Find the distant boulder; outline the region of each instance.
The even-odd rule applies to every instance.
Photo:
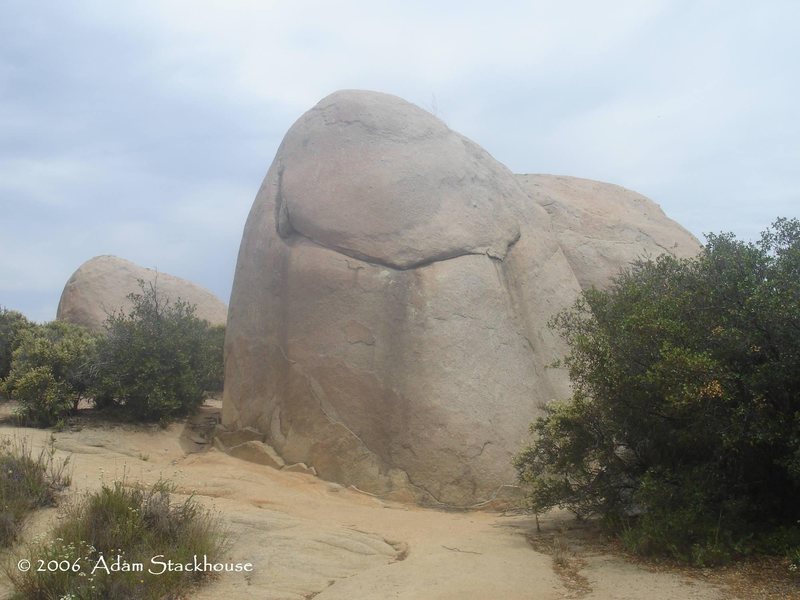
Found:
[[[172,301],[180,299],[196,306],[196,316],[214,325],[225,325],[227,317],[227,306],[211,292],[189,281],[144,267],[115,256],[104,255],[93,258],[81,265],[68,280],[61,295],[56,317],[59,320],[85,326],[96,331],[102,330],[104,321],[110,313],[121,310],[126,312],[133,306],[127,296],[140,291],[138,281],[157,282],[158,289]]]
[[[550,215],[556,237],[582,288],[587,289],[593,286],[601,289],[607,287],[620,270],[639,258],[653,258],[664,253],[683,259],[694,256],[700,251],[700,244],[694,236],[675,221],[667,217],[656,203],[642,195],[617,185],[574,177],[524,174],[515,176],[523,189]]]

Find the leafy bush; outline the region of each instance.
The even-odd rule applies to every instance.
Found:
[[[111,315],[106,323],[107,335],[100,343],[97,376],[94,386],[95,401],[98,406],[111,406],[121,409],[134,419],[157,420],[185,414],[202,403],[204,391],[221,387],[223,328],[215,328],[196,317],[194,306],[180,300],[172,301],[161,294],[156,285],[140,281],[141,293],[129,295],[134,307],[128,314],[118,313]]]
[[[167,419],[185,414],[202,402],[204,391],[222,390],[224,326],[212,326],[196,317],[194,307],[180,300],[172,301],[160,294],[155,284],[146,285],[140,281],[141,293],[129,295],[134,305],[130,313],[114,313],[106,321],[107,335],[95,334],[84,328],[63,322],[52,322],[41,326],[30,323],[19,313],[0,310],[0,367],[6,353],[13,348],[10,371],[0,387],[0,391],[20,402],[20,415],[33,424],[47,426],[56,424],[76,409],[81,399],[92,397],[96,406],[117,409],[131,418],[147,420]]]
[[[170,495],[175,489],[168,482],[160,481],[147,490],[128,486],[118,481],[86,496],[68,508],[53,533],[54,539],[48,543],[34,546],[26,550],[26,556],[45,561],[64,561],[71,567],[65,570],[20,572],[14,566],[14,560],[6,571],[15,588],[16,598],[34,600],[68,597],[77,600],[117,600],[183,598],[187,590],[214,575],[206,570],[191,571],[174,569],[160,572],[164,567],[151,563],[151,558],[162,556],[164,562],[191,564],[196,555],[202,562],[204,555],[209,563],[217,562],[227,545],[227,538],[216,517],[199,506],[193,497],[177,503],[172,503]],[[110,571],[117,558],[121,564],[143,564],[143,571]]]
[[[58,492],[70,484],[70,478],[66,472],[68,460],[62,461],[56,460],[52,442],[35,455],[28,442],[18,439],[4,438],[0,443],[0,547],[9,546],[16,538],[28,514],[36,508],[53,505]]]
[[[25,316],[18,312],[9,310],[0,306],[0,380],[4,379],[8,375],[11,368],[12,356],[13,352],[19,345],[20,337],[23,331],[33,326],[33,325]]]
[[[209,325],[204,335],[203,351],[204,355],[200,362],[204,367],[203,379],[205,391],[214,392],[220,392],[223,390],[224,376],[224,341],[226,328],[222,325]]]
[[[780,527],[796,528],[800,514],[800,311],[800,220],[778,219],[757,243],[743,243],[729,234],[709,235],[703,251],[696,259],[680,260],[669,257],[638,263],[620,275],[608,291],[588,290],[573,308],[558,315],[551,323],[567,340],[570,351],[562,363],[569,370],[574,392],[570,400],[545,406],[545,415],[531,426],[535,441],[514,460],[522,482],[529,486],[531,507],[540,512],[558,504],[582,516],[598,514],[624,532],[623,539],[638,552],[666,552],[677,558],[699,564],[718,562],[756,542],[758,536]]]
[[[8,395],[20,403],[20,413],[23,418],[37,425],[52,425],[77,408],[80,399],[86,396],[90,386],[98,339],[98,335],[80,326],[56,321],[44,325],[28,327],[20,333],[18,346],[14,352],[10,371],[4,386]]]

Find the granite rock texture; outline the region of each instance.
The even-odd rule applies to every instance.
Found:
[[[214,325],[225,325],[227,318],[227,306],[211,292],[187,280],[140,266],[132,262],[115,256],[103,255],[91,259],[81,265],[68,280],[61,295],[56,319],[84,326],[96,331],[102,331],[104,322],[109,314],[120,310],[127,312],[132,306],[127,295],[140,292],[138,281],[155,282],[160,292],[174,302],[179,298],[196,306],[196,315]]]
[[[700,244],[693,235],[667,216],[656,203],[642,195],[617,185],[574,177],[546,175],[517,175],[517,180],[530,196],[549,213],[561,247],[582,287],[587,289],[593,286],[601,289],[607,286],[623,267],[638,259],[654,258],[662,253],[682,258],[693,257],[700,249]]]
[[[545,325],[552,315],[575,302],[585,282],[577,275],[563,237],[539,192],[475,144],[418,107],[393,96],[374,92],[340,91],[325,98],[291,126],[258,193],[245,226],[234,281],[227,330],[223,425],[231,431],[251,427],[261,432],[287,464],[301,462],[314,468],[320,477],[385,497],[436,505],[467,507],[493,501],[516,480],[511,459],[528,439],[528,427],[543,403],[569,395],[567,375],[548,366],[565,352],[562,342]]]

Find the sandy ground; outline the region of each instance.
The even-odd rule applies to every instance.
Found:
[[[70,458],[73,476],[72,493],[79,493],[119,478],[149,484],[163,477],[172,479],[183,493],[195,493],[205,505],[217,510],[230,532],[233,542],[226,561],[254,563],[253,573],[227,574],[191,595],[197,600],[280,599],[294,600],[373,599],[548,599],[575,598],[627,600],[721,599],[730,597],[721,587],[672,573],[654,573],[610,555],[585,551],[568,572],[554,567],[553,556],[535,551],[525,537],[536,530],[531,517],[482,512],[444,512],[387,502],[308,475],[288,473],[235,459],[206,445],[196,423],[213,421],[213,407],[193,425],[175,424],[164,430],[126,426],[84,427],[78,431],[66,431],[54,434],[58,457]],[[58,512],[53,509],[39,512],[26,527],[25,538],[46,531]],[[50,432],[18,428],[0,425],[0,434],[27,437],[36,445],[45,444]],[[563,516],[555,515],[542,520],[543,531],[563,527]],[[0,598],[9,592],[8,581],[0,581]]]

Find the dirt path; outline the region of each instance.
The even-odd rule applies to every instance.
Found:
[[[116,426],[55,433],[57,454],[70,457],[73,468],[73,493],[95,488],[116,478],[151,483],[163,477],[172,479],[183,493],[196,493],[206,505],[218,509],[234,540],[227,560],[254,563],[253,574],[228,574],[191,596],[197,599],[349,599],[530,599],[545,600],[565,598],[674,600],[679,599],[715,600],[729,597],[718,587],[670,573],[652,573],[611,555],[589,555],[576,571],[582,586],[576,586],[554,568],[553,556],[535,551],[525,536],[536,529],[530,518],[477,512],[442,512],[386,502],[307,475],[282,472],[239,460],[194,442],[203,440],[177,423],[165,430]],[[0,435],[28,436],[35,444],[45,444],[50,432],[0,426]],[[46,531],[56,512],[52,510],[39,513],[27,527],[25,537]],[[8,593],[8,582],[1,581],[0,593]]]

